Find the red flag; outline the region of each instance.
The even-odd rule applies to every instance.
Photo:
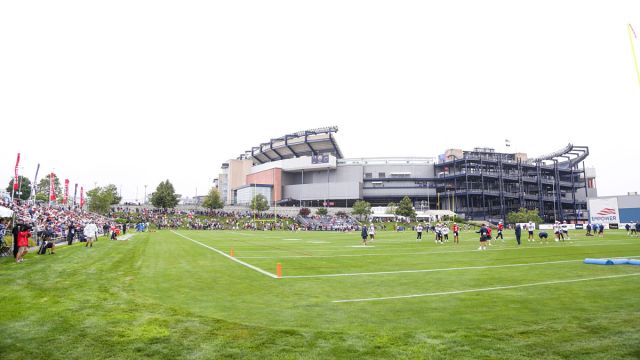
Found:
[[[84,198],[83,191],[83,187],[81,187],[80,196],[80,208],[82,209],[84,205]]]
[[[64,193],[63,204],[67,204],[68,199],[69,185],[69,180],[67,179],[65,179],[65,189]]]
[[[56,201],[55,186],[54,187],[55,183],[54,179],[55,175],[53,172],[50,175],[50,193],[49,198],[50,196],[50,201]]]
[[[20,159],[20,153],[18,153],[15,167],[15,176],[14,180],[13,189],[16,191],[18,191],[19,187],[18,180],[18,171]]]

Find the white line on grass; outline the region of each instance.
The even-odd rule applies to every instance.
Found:
[[[445,254],[450,253],[461,253],[478,252],[477,248],[472,250],[437,251],[402,253],[386,253],[352,254],[328,255],[302,255],[280,256],[242,256],[241,259],[260,259],[303,258],[323,258],[346,257],[382,256],[415,255]],[[560,248],[556,246],[544,246],[521,247],[507,248],[490,248],[489,252],[498,251],[507,251],[516,250],[514,251],[549,248]],[[565,247],[582,247],[605,246],[613,246],[635,244],[633,243],[623,243],[619,244],[603,244],[581,245],[569,245]],[[257,251],[250,250],[243,253],[272,252],[276,252],[280,250]],[[348,248],[374,248],[374,246],[368,246],[352,245]],[[335,251],[331,250],[313,249],[314,252],[325,251]],[[379,248],[379,250],[391,250],[389,249]],[[405,250],[403,249],[395,249],[398,250]]]
[[[334,303],[359,302],[388,300],[422,297],[446,295],[452,295],[465,293],[478,292],[501,290],[518,288],[567,283],[606,279],[619,278],[623,277],[636,276],[640,275],[640,273],[633,273],[631,274],[627,274],[606,276],[576,279],[563,280],[543,282],[523,284],[518,285],[500,286],[485,288],[463,290],[442,292],[429,293],[406,295],[386,297],[372,298],[337,300],[331,301]]]
[[[228,258],[229,259],[238,263],[253,270],[273,278],[278,278],[276,275],[269,272],[247,263],[242,261],[223,252],[217,249],[207,245],[183,235],[172,230],[171,232],[177,235],[193,242],[214,251]]]
[[[411,273],[434,272],[463,270],[482,269],[510,267],[515,267],[537,265],[542,265],[551,264],[583,261],[583,259],[579,259],[575,260],[566,260],[531,263],[523,263],[500,265],[474,266],[466,267],[443,268],[431,269],[404,270],[377,272],[346,273],[310,275],[284,276],[282,278],[308,278],[331,277],[357,276],[374,275],[383,275],[392,274]]]
[[[406,273],[438,272],[443,271],[469,270],[478,269],[502,268],[505,267],[516,267],[538,265],[542,265],[584,261],[584,259],[577,259],[573,260],[563,260],[543,262],[527,263],[522,263],[499,265],[476,266],[447,268],[428,269],[410,270],[403,270],[379,272],[348,273],[310,275],[284,276],[282,278],[308,278],[331,277],[357,276],[376,275],[382,275]],[[621,258],[634,258],[639,256],[626,256],[622,257],[607,257],[616,259]]]

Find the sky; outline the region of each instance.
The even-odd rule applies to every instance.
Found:
[[[640,30],[640,1],[357,1],[58,1],[5,1],[0,3],[0,184],[7,184],[13,176],[17,152],[21,152],[20,173],[33,179],[38,162],[41,166],[39,178],[50,171],[88,189],[115,183],[126,200],[141,202],[146,188],[150,194],[160,182],[169,179],[178,193],[189,196],[206,194],[222,163],[269,139],[305,129],[336,125],[340,131],[335,135],[345,157],[436,156],[449,148],[491,147],[503,152],[505,139],[511,140],[511,151],[527,152],[531,157],[556,151],[569,143],[590,146],[586,166],[596,168],[599,195],[618,195],[640,190],[640,172],[637,168],[640,137],[640,82],[634,63],[628,23]],[[639,44],[634,38],[636,53],[640,56]]]

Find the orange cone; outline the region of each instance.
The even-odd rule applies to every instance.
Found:
[[[278,278],[282,278],[282,267],[281,263],[277,263],[276,270],[277,276]]]

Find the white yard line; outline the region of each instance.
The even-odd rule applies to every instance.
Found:
[[[631,273],[633,274],[628,274],[605,276],[577,279],[561,280],[515,285],[503,286],[499,286],[486,288],[472,289],[453,291],[440,292],[406,295],[386,297],[338,300],[331,301],[334,303],[361,302],[401,299],[423,297],[447,295],[452,295],[465,293],[478,292],[501,290],[518,288],[567,283],[579,282],[606,279],[621,278],[623,277],[636,276],[640,275],[640,273]]]
[[[211,250],[216,252],[221,255],[225,256],[227,258],[240,264],[253,270],[268,276],[272,278],[278,278],[276,275],[254,266],[229,255],[224,252],[212,247],[190,238],[186,236],[176,232],[172,230],[171,232],[177,235],[193,242]]]
[[[435,251],[424,252],[398,253],[349,254],[335,255],[302,255],[280,256],[242,256],[241,259],[267,259],[300,258],[323,258],[346,257],[382,256],[413,255],[445,254],[450,253],[459,253],[478,252],[478,249],[472,250]],[[558,246],[546,246],[541,246],[506,248],[500,248],[490,247],[488,251],[508,251],[517,250],[515,251],[548,248],[558,248]],[[604,246],[609,245],[613,246],[634,244],[636,243],[620,243],[618,244],[603,244],[581,245],[568,245],[564,247],[583,247]],[[280,250],[256,251],[252,251],[250,250],[242,253],[271,252],[276,252]],[[352,245],[348,248],[374,248],[374,246],[366,246]],[[310,251],[318,252],[319,251],[332,251],[334,250],[311,249]],[[377,248],[380,250],[391,250],[389,249]],[[298,251],[303,249],[293,249]]]
[[[309,275],[283,276],[283,278],[309,278],[332,277],[357,276],[374,275],[384,275],[391,274],[412,273],[435,272],[448,271],[482,269],[527,266],[552,264],[584,261],[582,259],[575,259],[571,260],[566,260],[530,263],[523,263],[500,265],[474,266],[464,267],[443,268],[431,269],[404,270],[377,272],[346,273],[329,274]]]
[[[347,273],[310,275],[284,276],[282,278],[310,278],[333,277],[355,276],[378,275],[382,275],[406,273],[440,272],[443,271],[469,270],[478,269],[501,268],[508,267],[516,267],[538,265],[542,265],[584,261],[584,259],[574,259],[570,260],[563,260],[542,262],[509,264],[499,265],[476,266],[445,268],[430,269],[408,270],[404,270],[377,272]],[[633,258],[640,257],[640,255],[635,256],[609,257],[604,257],[606,258],[616,259],[623,258]]]

